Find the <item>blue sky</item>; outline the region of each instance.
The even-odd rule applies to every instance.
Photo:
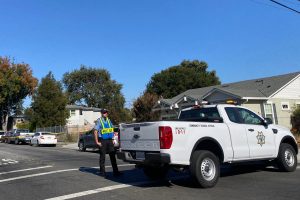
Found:
[[[196,59],[206,61],[209,65],[209,70],[215,70],[223,83],[300,71],[300,15],[280,7],[267,0],[121,0],[0,0],[0,18],[1,22],[0,35],[0,56],[9,56],[14,58],[16,62],[24,62],[30,64],[36,77],[40,78],[46,75],[49,71],[53,72],[57,80],[61,80],[64,73],[79,68],[81,64],[89,66],[104,68],[110,71],[113,79],[123,84],[123,93],[129,106],[134,98],[138,97],[144,90],[152,75],[168,67],[176,65],[185,59],[191,60]],[[277,0],[295,8],[300,10],[300,0]],[[29,105],[30,101],[26,99],[25,106]]]

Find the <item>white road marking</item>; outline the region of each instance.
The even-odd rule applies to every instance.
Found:
[[[75,198],[89,195],[104,192],[118,189],[125,188],[132,186],[134,185],[124,184],[118,184],[120,185],[116,185],[105,187],[92,190],[85,191],[71,194],[57,197],[46,199],[47,200],[63,200]]]
[[[40,176],[52,174],[66,172],[81,170],[78,168],[72,168],[74,169],[69,169],[59,170],[47,172],[34,174],[21,176],[16,177],[12,178],[4,179],[0,180],[0,183],[12,181],[17,180],[29,178]],[[125,164],[121,165],[117,165],[120,167],[127,166],[131,166],[134,164]],[[111,168],[111,166],[104,166],[107,168]],[[91,167],[94,168],[100,168],[98,167]]]
[[[5,179],[0,180],[0,183],[7,182],[15,180],[23,179],[28,178],[40,176],[52,174],[65,172],[74,171],[78,170],[78,168],[73,168],[75,169],[71,169],[59,170],[53,171],[42,173],[28,175],[11,178]]]
[[[52,167],[54,167],[49,165],[47,166],[38,167],[34,168],[30,168],[19,170],[17,170],[5,172],[0,173],[0,175],[14,173],[18,172],[29,171],[33,170],[47,168]]]
[[[2,159],[2,163],[3,162],[2,164],[9,163],[10,164],[15,164],[19,162],[19,161],[14,160],[10,159]]]
[[[15,164],[19,163],[20,162],[15,160],[9,159],[1,159],[0,163],[0,167],[2,165]]]
[[[44,200],[65,200],[80,197],[98,193],[120,189],[134,186],[138,186],[148,184],[156,183],[158,181],[145,181],[143,182],[137,182],[125,184],[121,184],[110,186],[94,189],[80,192],[66,195],[56,197],[47,199]],[[176,177],[172,177],[170,181],[178,180],[189,177],[190,176],[180,176]]]

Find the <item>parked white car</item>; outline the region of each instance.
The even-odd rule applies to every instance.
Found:
[[[38,132],[36,133],[35,133],[33,137],[31,139],[30,145],[34,145],[38,146],[43,145],[49,145],[56,146],[57,142],[57,138],[56,135],[53,134],[48,132]]]

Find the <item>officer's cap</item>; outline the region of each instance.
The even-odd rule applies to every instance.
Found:
[[[108,113],[108,110],[106,109],[102,109],[101,112],[103,114]]]

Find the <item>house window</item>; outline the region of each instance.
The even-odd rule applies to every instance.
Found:
[[[76,115],[76,111],[74,110],[70,110],[70,116],[75,116]]]
[[[265,118],[269,118],[273,120],[271,121],[274,121],[274,119],[273,104],[271,103],[266,103],[265,105],[264,103],[265,117]]]
[[[289,103],[287,102],[282,102],[281,104],[282,110],[290,110]]]
[[[300,102],[296,102],[296,109],[299,108],[300,108]]]

